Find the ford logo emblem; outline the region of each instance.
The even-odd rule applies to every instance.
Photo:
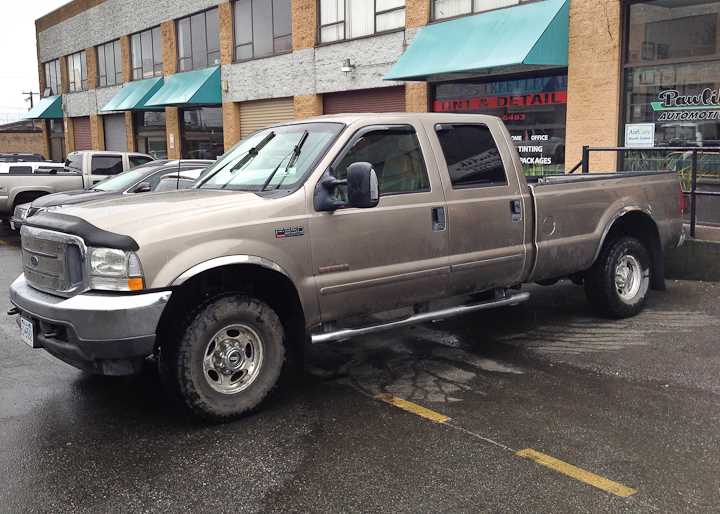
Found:
[[[30,257],[30,263],[33,267],[37,267],[39,265],[39,261],[38,257],[33,255],[33,256]]]

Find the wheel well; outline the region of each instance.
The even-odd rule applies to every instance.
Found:
[[[49,194],[49,193],[42,191],[24,191],[19,193],[14,197],[12,207],[12,211],[17,206],[24,203],[28,203],[33,201],[36,199]]]
[[[651,264],[651,288],[659,290],[665,290],[664,269],[664,255],[657,226],[654,221],[648,214],[638,211],[632,211],[620,217],[614,222],[603,243],[603,246],[619,237],[628,236],[636,238],[642,242],[650,254]]]
[[[284,327],[288,344],[288,352],[293,359],[301,358],[305,339],[305,320],[303,308],[297,291],[291,280],[281,273],[258,265],[248,264],[235,264],[211,269],[192,277],[174,290],[169,302],[162,315],[158,327],[158,342],[163,341],[163,336],[178,328],[178,322],[195,309],[215,296],[233,292],[248,294],[267,303],[278,315]]]

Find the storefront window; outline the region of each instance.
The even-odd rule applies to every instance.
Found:
[[[148,154],[157,159],[167,159],[166,119],[164,111],[145,111],[134,113],[134,123],[136,138],[136,146],[138,152]]]
[[[470,81],[436,84],[432,107],[434,112],[444,112],[486,114],[500,117],[506,124],[519,151],[526,175],[544,175],[564,172],[565,158],[565,140],[567,89],[567,74],[561,74],[539,76],[491,81]]]
[[[192,159],[214,159],[221,155],[224,151],[222,115],[222,107],[201,107],[182,110],[183,130],[182,150],[183,158]]]

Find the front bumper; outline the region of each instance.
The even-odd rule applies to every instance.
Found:
[[[138,294],[114,294],[91,292],[68,298],[57,297],[37,290],[28,285],[22,274],[10,287],[10,300],[23,317],[34,321],[37,343],[53,355],[78,368],[107,375],[125,375],[137,372],[144,358],[153,353],[158,323],[172,293],[167,291]]]
[[[24,223],[25,219],[23,218],[17,218],[13,216],[9,220],[11,228],[16,231],[19,231],[20,229]]]

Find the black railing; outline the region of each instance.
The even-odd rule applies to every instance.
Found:
[[[621,171],[631,172],[636,171],[659,171],[676,172],[680,174],[683,193],[690,198],[690,236],[695,238],[697,221],[697,197],[720,197],[720,191],[698,191],[699,154],[715,154],[720,156],[720,147],[652,147],[648,148],[628,147],[598,147],[582,146],[582,160],[568,172],[572,174],[579,169],[584,175],[590,172],[590,155],[594,152],[609,152],[618,154],[619,159],[623,166],[629,162],[633,163],[633,169]],[[625,156],[630,152],[639,153],[652,152],[672,154],[665,158],[668,165],[666,169],[638,169],[643,160],[648,161],[642,155],[640,159],[629,159]],[[720,187],[720,159],[715,164],[716,169],[710,171]],[[687,162],[688,154],[690,158],[690,169],[684,169],[682,164]],[[685,176],[685,172],[689,172],[689,176]],[[689,184],[685,183],[689,178]]]

